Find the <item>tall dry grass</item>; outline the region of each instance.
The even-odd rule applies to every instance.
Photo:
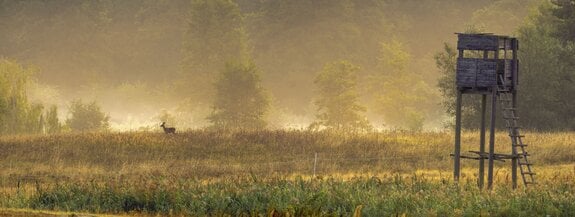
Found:
[[[555,206],[573,198],[574,186],[569,184],[575,176],[575,132],[547,133],[528,132],[525,139],[541,184],[533,190],[514,193],[503,190],[492,198],[486,193],[471,189],[476,180],[477,161],[463,161],[463,188],[452,189],[451,177],[452,161],[449,155],[452,151],[453,135],[447,132],[414,133],[410,132],[350,133],[275,130],[227,132],[204,130],[197,130],[171,135],[156,133],[97,133],[42,136],[18,136],[0,137],[0,205],[6,207],[29,208],[116,213],[134,211],[167,214],[173,213],[186,214],[230,214],[237,201],[244,203],[244,213],[269,213],[272,208],[280,213],[293,215],[299,212],[285,207],[298,207],[303,214],[327,213],[349,215],[362,205],[364,212],[375,214],[407,213],[413,215],[483,213],[491,214],[506,211],[491,200],[511,206],[510,213],[522,213],[518,204],[503,203],[508,199],[526,202],[555,214],[573,210],[571,205],[563,210]],[[392,200],[407,200],[418,195],[418,184],[398,190],[390,184],[379,190],[370,184],[373,177],[385,183],[401,178],[405,182],[406,173],[408,177],[419,176],[420,185],[427,186],[424,195],[431,197],[444,191],[451,192],[435,200],[421,200],[407,205],[418,211],[411,211],[397,201],[393,203],[376,195],[386,195]],[[496,162],[496,183],[502,190],[510,186],[509,162]],[[465,132],[462,137],[463,151],[478,150],[478,132]],[[509,138],[502,132],[496,136],[496,151],[510,153]],[[356,197],[347,193],[360,192],[357,201],[342,203],[328,202],[347,197],[338,195],[337,191],[345,191],[347,196]],[[304,205],[295,203],[291,200],[315,200],[319,198],[330,204],[328,210],[321,209],[320,202]],[[187,204],[187,200],[197,200],[207,204],[221,200],[218,208]],[[467,210],[465,203],[484,203],[492,208]],[[550,193],[542,199],[557,204],[537,204],[535,198],[546,192]],[[316,191],[317,184],[327,191],[319,196],[307,191]],[[451,197],[464,196],[466,201],[447,200]],[[318,178],[311,178],[315,161]],[[380,203],[389,204],[388,208],[373,208]],[[461,195],[461,191],[467,191],[472,195]],[[446,212],[454,207],[460,211]],[[237,197],[235,202],[225,199]],[[213,194],[208,198],[203,192]],[[342,187],[330,189],[330,185]],[[125,205],[134,202],[134,207]],[[277,187],[286,189],[278,192]],[[476,193],[479,198],[472,199]],[[558,188],[564,192],[555,192]],[[166,207],[158,208],[162,203]]]

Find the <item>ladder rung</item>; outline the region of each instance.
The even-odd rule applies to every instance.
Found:
[[[536,184],[534,177],[535,173],[531,171],[531,166],[534,164],[527,162],[527,157],[530,156],[523,148],[528,146],[528,144],[523,144],[520,138],[526,137],[524,135],[520,135],[519,129],[523,129],[519,126],[515,126],[519,117],[516,116],[517,108],[512,104],[513,100],[509,97],[508,92],[512,90],[498,86],[497,90],[499,94],[499,100],[503,103],[501,103],[503,110],[503,117],[507,122],[507,128],[510,130],[509,135],[512,139],[513,143],[517,142],[520,144],[511,144],[515,151],[515,147],[521,147],[520,151],[523,153],[518,153],[515,157],[518,158],[518,164],[522,169],[521,175],[523,176],[524,180],[525,184]],[[524,179],[526,175],[531,176],[531,182]],[[505,80],[500,76],[501,81]],[[523,169],[528,170],[523,173]],[[524,158],[523,163],[521,158]],[[522,166],[528,166],[525,168]]]

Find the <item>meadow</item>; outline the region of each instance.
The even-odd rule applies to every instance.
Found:
[[[453,135],[448,132],[409,132],[395,131],[371,133],[348,133],[277,130],[228,132],[204,130],[195,130],[172,135],[139,132],[129,133],[98,133],[0,137],[0,207],[12,209],[42,210],[130,215],[217,216],[387,216],[397,215],[418,216],[478,216],[482,215],[513,216],[575,216],[575,132],[554,133],[527,132],[525,141],[532,156],[539,184],[528,188],[510,189],[509,162],[496,162],[495,188],[491,191],[476,188],[477,161],[464,160],[462,179],[458,185],[452,182],[452,161],[449,155],[452,151]],[[478,133],[470,131],[462,135],[463,153],[478,149]],[[510,153],[509,139],[503,131],[496,136],[497,152]]]

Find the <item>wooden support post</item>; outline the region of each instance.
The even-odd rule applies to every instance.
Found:
[[[480,148],[479,152],[483,154],[484,152],[485,154],[485,143],[486,121],[486,100],[487,96],[486,94],[482,94],[481,102],[481,106],[480,139]],[[479,161],[478,187],[481,189],[484,187],[485,175],[485,163],[483,158],[480,158]],[[484,59],[488,59],[488,51],[484,51],[483,53],[483,57]]]
[[[518,80],[518,59],[517,54],[518,46],[518,42],[515,38],[512,41],[512,49],[513,47],[512,55],[513,63],[514,61],[513,74],[513,78],[512,100],[512,104],[513,108],[517,108],[517,102]],[[517,188],[517,175],[518,159],[513,157],[512,162],[512,185],[513,189]],[[517,157],[518,151],[517,153],[517,148],[516,146],[512,146],[512,155]],[[518,129],[513,129],[516,130]],[[513,132],[516,133],[518,132]]]
[[[456,109],[456,113],[455,134],[455,138],[454,159],[454,181],[457,182],[459,181],[460,171],[460,161],[461,143],[460,145],[461,137],[461,118],[462,96],[462,92],[459,90],[457,90]]]
[[[518,43],[517,39],[513,39],[512,41],[512,45],[513,49],[512,54],[513,63],[514,63],[512,79],[513,83],[513,90],[515,91],[517,90],[518,80],[518,68],[519,66],[517,53],[518,51]]]
[[[489,149],[488,176],[488,189],[492,189],[493,185],[494,162],[495,136],[495,125],[496,117],[497,95],[497,87],[493,87],[492,90],[492,94],[491,99],[492,97],[491,108],[490,133]]]
[[[486,94],[482,94],[481,107],[481,118],[480,139],[480,148],[479,152],[481,153],[485,153],[485,145],[486,117],[486,100],[487,96]],[[485,172],[484,165],[484,159],[480,157],[479,162],[479,175],[478,185],[481,190],[482,187],[483,189],[485,177],[484,179]]]

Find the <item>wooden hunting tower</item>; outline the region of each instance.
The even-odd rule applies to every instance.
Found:
[[[518,46],[517,39],[508,37],[484,34],[458,34],[458,49],[460,53],[457,63],[457,87],[468,92],[472,91],[479,92],[490,92],[490,89],[497,86],[506,88],[512,91],[516,89],[518,72],[517,67],[517,56],[516,54]],[[466,57],[463,55],[465,51],[475,51],[476,55],[483,55],[483,58],[471,57]],[[499,74],[503,76],[503,80],[498,79]],[[503,57],[500,56],[502,50]]]
[[[518,124],[518,118],[516,109],[518,82],[518,61],[517,57],[518,45],[517,39],[512,37],[489,34],[465,34],[457,33],[458,37],[457,47],[459,54],[457,61],[456,76],[457,93],[456,112],[455,146],[454,159],[454,179],[458,182],[460,174],[460,158],[479,160],[479,178],[478,183],[479,187],[483,187],[484,179],[484,160],[488,159],[488,188],[492,188],[493,180],[493,168],[495,160],[502,161],[511,159],[513,188],[517,188],[517,168],[519,168],[525,185],[535,183],[534,174],[532,170],[532,164],[527,160],[529,155],[526,150],[527,144],[523,143]],[[480,137],[479,151],[470,151],[471,156],[461,155],[461,111],[463,94],[482,94]],[[511,142],[511,154],[495,154],[495,124],[498,101],[500,105]],[[491,110],[489,152],[485,152],[486,106],[487,95],[491,95]]]

